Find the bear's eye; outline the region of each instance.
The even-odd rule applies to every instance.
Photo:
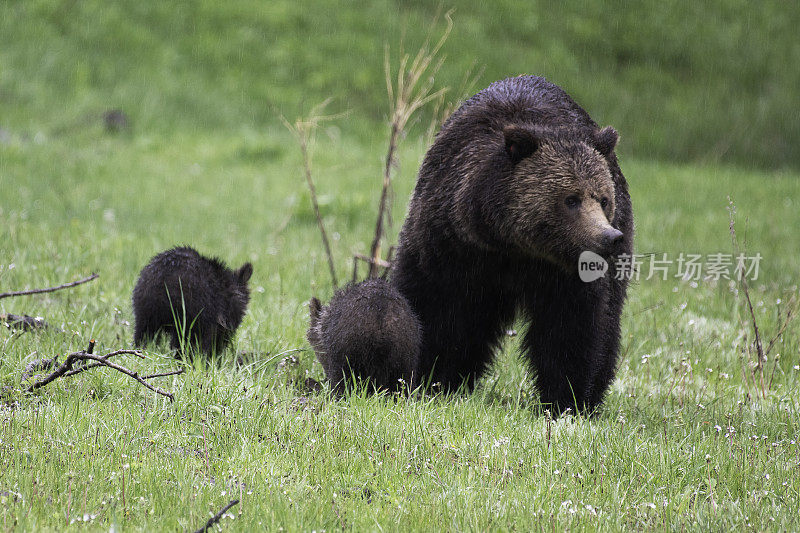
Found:
[[[567,197],[565,200],[565,205],[569,208],[573,209],[578,207],[581,203],[581,201],[579,197],[575,195],[574,195]]]
[[[603,197],[600,201],[601,208],[604,209],[607,207],[608,203],[608,198]]]

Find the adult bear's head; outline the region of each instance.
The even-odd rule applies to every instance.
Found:
[[[495,240],[500,239],[524,254],[548,260],[574,271],[580,253],[589,250],[606,258],[616,254],[623,239],[623,233],[613,226],[615,211],[615,189],[608,160],[616,145],[618,136],[614,128],[608,127],[587,134],[578,130],[548,131],[513,123],[502,130],[503,141],[494,159],[499,172],[493,193],[486,204],[482,200],[483,222]]]

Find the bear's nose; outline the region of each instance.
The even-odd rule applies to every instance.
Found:
[[[612,227],[610,227],[603,230],[601,234],[601,242],[603,247],[607,250],[611,249],[622,241],[624,234],[620,231]]]

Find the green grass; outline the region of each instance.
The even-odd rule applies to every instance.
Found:
[[[320,132],[314,159],[317,186],[340,278],[350,277],[353,252],[367,252],[375,218],[386,137],[382,123],[381,44],[409,20],[408,42],[417,42],[426,10],[419,4],[377,5],[362,16],[354,7],[298,11],[287,4],[236,2],[224,8],[198,3],[197,13],[153,5],[28,2],[6,2],[17,18],[0,17],[3,35],[11,36],[0,56],[0,269],[0,292],[58,284],[97,271],[98,281],[47,295],[0,299],[0,313],[42,315],[55,329],[23,333],[0,327],[0,522],[4,530],[195,530],[233,497],[242,500],[221,523],[224,530],[641,530],[797,530],[800,495],[799,397],[800,327],[793,322],[766,361],[768,379],[780,353],[771,387],[764,391],[752,383],[744,333],[752,337],[742,296],[728,283],[641,280],[633,285],[623,320],[622,361],[603,412],[592,420],[571,416],[552,421],[543,413],[514,337],[505,344],[494,368],[472,395],[441,398],[352,397],[340,401],[304,390],[305,377],[323,378],[305,339],[308,297],[330,298],[332,289],[295,142],[278,121],[333,94],[354,112]],[[622,167],[631,186],[637,225],[636,252],[663,254],[732,252],[728,224],[728,195],[736,203],[738,236],[764,258],[751,294],[762,335],[769,340],[800,276],[800,173],[790,170],[752,170],[700,161],[689,164],[650,159],[651,155],[697,158],[684,148],[697,132],[677,135],[674,130],[710,115],[720,125],[747,116],[723,112],[725,99],[695,113],[686,102],[728,79],[696,56],[685,101],[669,104],[654,88],[644,103],[631,76],[671,75],[656,45],[640,53],[657,59],[646,69],[633,58],[619,71],[600,61],[592,72],[606,77],[587,85],[580,50],[610,46],[598,32],[605,15],[556,6],[529,28],[528,15],[515,17],[512,4],[499,3],[495,16],[460,8],[441,79],[451,85],[466,62],[476,58],[488,66],[483,81],[524,70],[526,57],[543,57],[600,122],[617,124],[623,136]],[[19,394],[21,372],[30,361],[82,349],[95,338],[97,354],[131,345],[130,295],[138,272],[153,254],[182,242],[234,264],[254,262],[250,308],[225,361],[215,366],[198,361],[182,375],[154,380],[176,394],[173,404],[114,371],[98,369],[55,382],[31,395]],[[396,235],[426,144],[414,130],[402,144],[394,197]],[[117,361],[144,374],[177,367],[165,346],[153,346],[142,360],[122,355]],[[128,134],[107,135],[93,114],[113,105],[130,111],[134,126]],[[554,23],[560,13],[573,23],[545,52],[529,44],[549,39],[531,30]],[[791,14],[774,21],[766,8],[743,19],[755,30],[768,18],[778,43]],[[710,19],[707,32],[694,36],[712,57],[721,28]],[[659,27],[655,18],[641,22],[644,31],[690,33],[696,22]],[[782,141],[795,144],[788,112],[773,130]],[[744,39],[719,48],[719,62],[732,62]],[[735,148],[737,161],[748,161],[760,148]],[[742,59],[745,72],[759,64],[758,49]],[[618,78],[624,98],[603,89]],[[622,41],[613,46],[637,50],[643,41]],[[231,362],[241,351],[250,354],[244,367]],[[776,99],[792,96],[778,80]],[[349,30],[319,25],[327,17]],[[659,143],[665,130],[678,144]],[[763,45],[766,58],[778,44]],[[631,3],[629,18],[643,9]],[[621,29],[637,25],[623,17]],[[724,98],[748,98],[734,91]]]
[[[124,376],[100,369],[52,384],[32,397],[7,392],[0,425],[2,521],[23,529],[63,529],[71,520],[94,514],[92,528],[191,529],[232,498],[243,498],[225,529],[364,529],[511,529],[517,524],[595,529],[692,528],[792,529],[797,526],[798,484],[798,328],[792,325],[776,349],[781,355],[772,388],[764,397],[743,378],[741,306],[727,284],[642,280],[634,286],[624,319],[624,359],[603,414],[593,420],[571,417],[552,422],[548,446],[547,426],[513,338],[476,394],[465,397],[408,400],[357,396],[343,401],[304,392],[301,384],[307,375],[320,379],[323,372],[305,343],[306,301],[312,293],[330,296],[327,270],[300,170],[299,152],[282,130],[238,137],[92,138],[3,147],[2,172],[12,187],[2,187],[2,289],[44,286],[99,271],[99,281],[63,292],[0,301],[1,311],[41,315],[65,332],[26,333],[0,332],[2,385],[18,389],[21,370],[31,360],[80,349],[92,338],[98,339],[97,353],[129,345],[132,333],[129,296],[139,268],[156,252],[176,242],[189,242],[232,263],[254,261],[253,299],[232,351],[256,353],[248,366],[193,367],[183,375],[158,381],[177,396],[174,404],[153,395]],[[735,197],[741,233],[747,225],[747,250],[763,254],[762,275],[753,288],[754,305],[766,337],[775,331],[777,300],[796,290],[800,238],[790,230],[800,222],[790,199],[799,197],[797,174],[757,173],[711,167],[665,165],[623,160],[637,213],[638,252],[729,252],[727,194]],[[351,252],[367,250],[379,184],[379,147],[320,139],[315,161],[327,224],[338,236],[333,245],[339,275],[349,274]],[[424,145],[411,139],[402,154],[395,206],[402,213]],[[141,372],[172,369],[176,364],[162,349],[147,352],[147,361],[120,360]],[[275,156],[255,162],[239,154],[265,149]],[[291,354],[298,364],[277,365]]]

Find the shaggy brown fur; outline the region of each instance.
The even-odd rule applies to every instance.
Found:
[[[328,306],[323,307],[318,299],[312,298],[309,304],[310,314],[310,324],[307,336],[333,388],[340,393],[355,380],[368,380],[373,388],[394,391],[415,388],[418,382],[419,353],[421,341],[421,328],[416,316],[403,296],[382,279],[371,279],[358,284],[345,287],[336,293]]]
[[[190,343],[197,346],[208,355],[222,351],[228,344],[242,320],[249,300],[249,291],[247,283],[252,274],[252,265],[248,262],[235,271],[230,271],[219,259],[204,257],[191,247],[177,247],[158,254],[143,269],[134,289],[132,299],[135,318],[134,342],[138,347],[163,333],[170,336],[172,348],[178,350]]]
[[[633,215],[627,186],[614,153],[618,133],[611,127],[601,129],[562,89],[538,77],[525,76],[498,81],[463,104],[446,122],[424,159],[402,232],[390,281],[406,298],[422,323],[421,378],[453,390],[463,384],[470,388],[492,360],[504,330],[520,315],[529,323],[522,347],[534,370],[542,402],[559,411],[567,408],[592,410],[599,405],[614,375],[620,337],[619,322],[626,295],[627,278],[616,279],[613,259],[619,254],[633,251]],[[586,284],[578,278],[578,255],[588,249],[611,260],[607,276]]]

